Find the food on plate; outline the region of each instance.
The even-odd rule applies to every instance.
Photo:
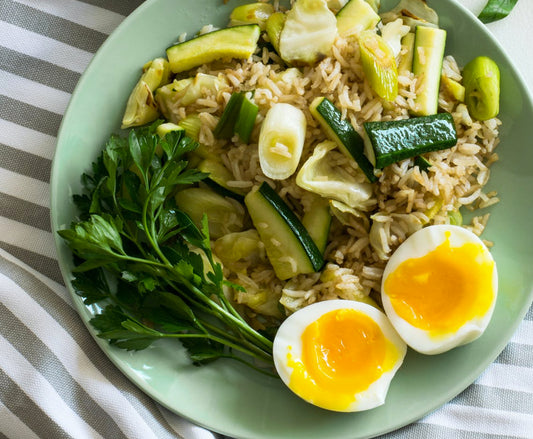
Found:
[[[382,300],[385,311],[391,322],[405,342],[412,348],[424,354],[438,354],[475,340],[484,332],[491,318],[497,298],[498,282],[496,265],[488,249],[480,239],[471,232],[459,226],[449,225],[434,225],[419,230],[402,243],[389,260],[383,274],[382,293]]]
[[[388,320],[412,348],[431,354],[470,340],[486,328],[495,303],[496,285],[479,272],[490,292],[486,306],[463,316],[476,329],[447,328],[450,341],[429,336],[429,342],[419,348],[417,330],[404,331],[405,314],[396,310],[396,273],[404,273],[403,259],[413,260],[407,248],[427,234],[434,238],[441,229],[451,234],[435,247],[426,247],[425,262],[450,250],[466,257],[475,250],[488,260],[488,250],[470,237],[482,235],[490,215],[485,209],[500,201],[495,191],[486,189],[493,163],[497,161],[499,77],[493,60],[477,57],[463,69],[450,52],[445,54],[447,33],[439,27],[438,15],[422,0],[403,0],[391,11],[380,11],[380,1],[295,0],[284,6],[275,1],[236,6],[226,28],[205,27],[191,39],[184,35],[166,51],[167,57],[148,63],[128,102],[123,127],[133,127],[126,137],[112,136],[89,173],[83,175],[84,194],[74,197],[80,213],[69,229],[59,231],[77,257],[74,285],[87,304],[102,303],[102,312],[91,321],[101,337],[124,349],[143,349],[162,337],[180,339],[194,364],[201,365],[220,358],[233,358],[265,373],[274,373],[272,344],[308,310],[343,302],[343,316],[366,315],[395,347],[396,360],[383,363],[389,371],[379,379],[370,379],[336,404],[324,400],[317,405],[341,411],[366,409],[383,402],[388,385],[405,352]],[[314,384],[294,391],[315,404]],[[461,310],[476,309],[476,295],[466,295]],[[456,250],[456,236],[471,240]],[[357,352],[365,348],[351,339]],[[340,382],[351,382],[352,378],[339,377]]]
[[[351,412],[372,409],[384,403],[390,382],[401,365],[406,353],[406,345],[396,332],[383,312],[369,304],[353,301],[333,300],[316,303],[300,310],[288,317],[280,327],[276,336],[273,349],[276,368],[281,378],[293,392],[308,402],[326,409],[344,412]]]

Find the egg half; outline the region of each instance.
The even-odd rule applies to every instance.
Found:
[[[477,236],[465,228],[449,225],[437,225],[424,228],[416,232],[403,242],[393,254],[385,267],[382,282],[382,300],[384,309],[392,324],[403,339],[410,347],[423,354],[438,354],[475,340],[484,332],[492,316],[497,297],[498,281],[496,265],[494,259],[485,245]]]
[[[280,327],[275,337],[273,351],[275,365],[278,373],[283,381],[293,392],[306,401],[324,409],[343,412],[351,412],[371,409],[384,403],[391,380],[402,363],[406,353],[406,345],[396,332],[382,311],[366,303],[344,300],[332,300],[316,303],[299,310],[287,318]]]

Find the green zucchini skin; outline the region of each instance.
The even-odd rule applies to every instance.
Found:
[[[452,147],[457,143],[457,134],[453,116],[449,113],[439,113],[432,115],[400,120],[379,122],[367,122],[363,124],[368,139],[373,151],[375,167],[379,169],[399,161],[429,152],[445,149]]]
[[[268,183],[263,182],[261,186],[247,194],[245,202],[253,222],[257,229],[260,236],[264,243],[270,260],[279,278],[283,280],[302,273],[308,273],[320,270],[324,263],[323,255],[301,222],[287,205]],[[276,260],[282,255],[291,257],[295,262],[297,267],[295,271],[288,267],[289,263]],[[281,248],[273,250],[269,247],[268,242],[269,238],[274,238],[281,243]],[[257,227],[263,222],[263,227]]]
[[[343,119],[341,113],[329,99],[324,98],[317,98],[311,105],[310,110],[313,115],[319,122],[330,139],[336,142],[342,152],[354,159],[369,181],[374,182],[378,180],[374,172],[374,167],[364,153],[364,142],[362,138],[348,121]]]

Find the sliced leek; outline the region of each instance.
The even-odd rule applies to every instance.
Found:
[[[337,23],[337,27],[339,35],[345,38],[351,36],[358,36],[362,31],[372,29],[378,24],[381,19],[379,15],[374,10],[365,0],[351,0],[336,14]]]
[[[292,175],[296,170],[300,160],[304,143],[307,123],[304,113],[298,108],[286,103],[277,103],[270,108],[262,124],[259,137],[258,148],[260,165],[263,172],[267,177],[278,180],[285,179]]]
[[[466,65],[463,71],[463,83],[465,87],[465,102],[471,116],[479,120],[486,120],[497,116],[499,112],[500,80],[500,72],[497,64],[491,58],[484,56],[480,56],[475,58]]]
[[[394,101],[398,93],[398,74],[396,62],[394,55],[391,49],[381,36],[373,31],[365,31],[360,34],[359,38],[361,61],[364,73],[371,87],[376,94],[387,101]]]
[[[229,26],[234,26],[248,24],[257,24],[264,31],[266,27],[266,23],[268,19],[274,12],[274,8],[271,4],[259,2],[255,3],[245,4],[234,8],[230,16],[230,21]]]
[[[161,58],[157,58],[143,66],[143,73],[133,90],[128,99],[125,112],[122,121],[122,129],[138,126],[154,121],[159,115],[159,110],[154,97],[153,92],[159,87],[168,83],[170,73],[168,60]]]

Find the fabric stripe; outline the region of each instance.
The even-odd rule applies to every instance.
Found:
[[[45,184],[44,182],[3,168],[0,168],[0,191],[4,193],[27,201],[43,207],[49,207],[50,189],[49,184]]]
[[[57,257],[55,249],[55,244],[52,233],[41,230],[0,216],[0,230],[9,230],[10,234],[5,234],[0,238],[1,242],[27,250],[54,260]]]
[[[39,108],[29,104],[21,102],[6,96],[0,95],[0,118],[26,127],[43,133],[52,136],[57,136],[62,116],[47,110]]]
[[[70,99],[70,94],[13,74],[5,71],[0,70],[0,94],[21,102],[58,114],[63,114]]]
[[[54,155],[56,144],[56,137],[45,134],[30,128],[25,127],[6,120],[0,119],[0,143],[4,144],[11,147],[51,161]]]
[[[498,363],[503,364],[514,365],[533,369],[533,349],[529,346],[510,342],[505,348],[495,361]]]
[[[3,404],[0,401],[0,438],[8,437],[14,438],[16,437],[20,439],[39,439],[37,435],[30,429],[16,416]]]
[[[0,303],[0,312],[3,318],[0,322],[0,330],[9,343],[23,355],[35,369],[39,371],[58,392],[62,399],[70,406],[73,411],[84,414],[84,419],[91,427],[105,438],[127,438],[115,423],[112,417],[99,406],[85,390],[76,382],[62,363],[50,349],[14,315],[4,306]]]
[[[30,429],[39,437],[56,438],[64,438],[69,437],[57,424],[57,423],[47,416],[40,408],[1,368],[0,371],[0,381],[2,388],[2,392],[0,392],[0,399],[6,407]],[[0,342],[4,339],[0,335]],[[13,439],[19,436],[12,436]]]
[[[0,8],[0,16],[5,17],[4,20],[14,25],[78,48],[93,53],[99,48],[106,39],[107,35],[53,15],[46,13],[34,8],[20,3],[16,3],[10,0],[4,0]]]
[[[51,87],[71,94],[80,78],[80,74],[33,57],[7,48],[0,45],[0,69],[16,75]]]
[[[533,346],[533,321],[528,320],[524,320],[519,326],[516,331],[511,340],[512,342],[527,345]]]
[[[141,4],[145,0],[131,0],[127,1],[121,0],[81,0],[81,2],[92,5],[100,7],[117,13],[124,16],[128,15]]]
[[[0,44],[5,47],[10,49],[79,73],[83,73],[93,56],[93,53],[76,48],[56,40],[5,22],[0,20]]]
[[[501,389],[474,384],[465,389],[466,390],[452,400],[452,403],[470,406],[497,410],[503,408],[511,411],[520,413],[531,414],[532,408],[532,395],[529,393],[518,391]]]
[[[17,399],[13,391],[16,390],[27,395],[32,402],[36,405],[50,418],[50,422],[42,423],[37,419],[39,425],[35,427],[29,424],[30,428],[44,437],[64,437],[65,433],[74,438],[82,438],[86,437],[97,438],[103,438],[63,401],[57,392],[43,376],[36,370],[30,364],[4,337],[0,336],[0,350],[2,354],[0,358],[0,365],[2,370],[12,382],[12,387],[9,397],[3,396],[3,403],[7,405],[6,399],[12,398]],[[49,435],[41,430],[53,425],[54,422],[57,426],[55,430],[64,430],[60,435],[55,434]],[[8,406],[17,416],[21,417],[20,411],[28,409],[25,407],[17,407],[16,412],[13,406]],[[32,412],[40,414],[37,408],[30,406]]]
[[[0,270],[20,282],[20,286],[35,302],[28,297],[23,302],[22,316],[27,314],[38,315],[38,308],[32,308],[34,302],[39,304],[52,318],[50,323],[56,329],[45,331],[41,328],[42,318],[39,323],[29,319],[26,325],[35,326],[33,332],[41,334],[41,338],[67,366],[69,370],[82,366],[77,379],[81,385],[89,391],[99,391],[92,397],[97,401],[105,397],[110,392],[105,403],[114,413],[113,417],[125,431],[132,425],[137,425],[135,432],[130,432],[130,436],[148,438],[152,436],[150,431],[141,426],[149,421],[158,439],[175,438],[175,433],[163,418],[150,398],[140,391],[103,355],[72,306],[68,292],[62,287],[57,286],[57,292],[36,278],[28,276],[28,272],[23,270],[17,265],[0,255]],[[147,414],[152,416],[144,416],[144,420],[135,416],[135,412]],[[69,337],[64,338],[64,328],[70,328]],[[108,379],[117,386],[106,385]],[[60,337],[63,343],[56,343],[56,337]],[[128,404],[133,408],[127,411]],[[98,382],[98,386],[94,386],[94,382]],[[83,346],[83,351],[78,350]]]
[[[49,208],[42,207],[34,204],[6,194],[0,193],[0,215],[14,221],[18,222],[46,231],[51,231]]]
[[[421,423],[416,423],[402,428],[391,433],[379,436],[379,439],[412,439],[414,438],[435,439],[509,439],[509,436],[505,435],[498,435],[458,430],[437,425]]]
[[[61,272],[56,258],[50,258],[19,247],[17,245],[13,245],[0,241],[0,255],[4,251],[13,256],[24,263],[29,267],[42,274],[52,281],[62,285],[64,284]]]
[[[0,142],[0,156],[2,160],[1,164],[2,168],[6,169],[12,172],[24,175],[31,178],[39,180],[48,184],[50,180],[51,168],[51,160],[42,158],[33,154],[18,150],[5,145]]]
[[[45,2],[36,2],[33,0],[12,0],[39,10],[46,13],[62,18],[77,24],[108,35],[116,28],[125,17],[111,11],[74,0],[68,0],[68,7],[65,7],[66,0],[48,0]]]
[[[504,389],[527,392],[531,395],[533,395],[533,369],[512,365],[508,365],[493,363],[485,371],[476,381],[476,383],[497,388]]]
[[[476,431],[480,433],[520,438],[528,438],[533,430],[533,414],[513,413],[509,411],[495,410],[491,410],[451,404],[448,404],[443,407],[432,414],[422,419],[420,423],[429,423],[471,432]]]

